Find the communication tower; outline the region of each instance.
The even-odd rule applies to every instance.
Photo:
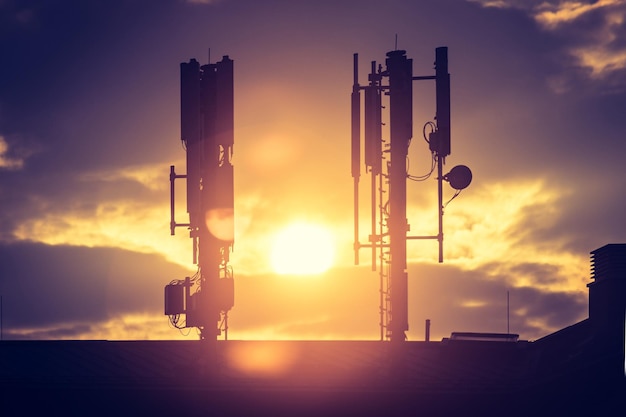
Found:
[[[447,47],[438,47],[435,52],[435,76],[413,76],[412,59],[407,58],[405,50],[388,51],[384,69],[373,60],[367,86],[360,86],[358,79],[358,54],[353,55],[354,79],[351,100],[352,154],[351,167],[354,189],[354,240],[355,264],[359,265],[359,249],[371,248],[372,270],[379,271],[380,283],[380,340],[405,341],[408,327],[407,239],[436,239],[439,244],[439,262],[443,262],[443,201],[442,182],[447,181],[456,191],[452,199],[471,183],[472,173],[465,165],[456,166],[447,174],[443,174],[445,159],[450,153],[450,76],[448,72]],[[432,156],[432,165],[429,173],[419,177],[411,176],[407,170],[408,151],[413,135],[413,80],[434,80],[436,84],[436,110],[435,121],[429,121],[424,125],[423,134]],[[431,177],[436,170],[438,190],[438,234],[429,236],[407,236],[410,229],[406,213],[407,193],[406,179],[421,181]],[[368,237],[368,243],[360,243],[359,226],[359,183],[361,171],[361,94],[364,90],[364,118],[363,153],[366,170],[371,176],[371,231]],[[383,138],[383,121],[382,110],[387,107],[389,121],[388,138]],[[383,106],[383,97],[388,97],[384,104],[389,106]]]
[[[193,264],[197,264],[198,270],[195,276],[174,280],[165,287],[165,315],[169,316],[171,323],[178,328],[199,328],[201,339],[215,339],[223,333],[228,338],[228,311],[234,306],[234,286],[233,273],[229,260],[234,241],[234,196],[233,177],[234,109],[233,60],[225,55],[222,60],[214,64],[201,65],[194,59],[180,64],[181,84],[181,140],[186,153],[187,174],[176,174],[174,166],[170,166],[170,186],[171,210],[170,231],[173,236],[177,227],[188,227],[192,241]],[[175,219],[175,179],[186,178],[186,188],[188,223],[177,223]]]

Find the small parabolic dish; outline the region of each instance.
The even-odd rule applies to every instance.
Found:
[[[453,168],[448,174],[444,175],[443,179],[449,182],[451,187],[457,190],[462,190],[469,186],[472,180],[472,172],[467,166],[463,165],[458,165]]]

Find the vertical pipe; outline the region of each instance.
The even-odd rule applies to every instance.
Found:
[[[405,51],[390,51],[387,55],[386,61],[389,77],[390,113],[390,144],[389,193],[389,226],[391,269],[390,273],[391,319],[391,342],[402,342],[407,339],[405,333],[408,329],[408,281],[406,261],[406,235],[408,227],[406,215],[406,160],[408,152],[408,146],[412,136],[412,60],[406,58]]]
[[[358,206],[359,202],[358,197],[358,189],[359,183],[358,178],[354,178],[353,192],[354,196],[354,214],[353,212],[354,220],[354,264],[359,266],[359,251],[360,247],[359,242],[359,227],[358,223],[359,213]]]
[[[372,263],[371,270],[376,272],[377,268],[376,256],[377,254],[377,243],[378,239],[376,231],[377,220],[377,216],[376,179],[376,175],[372,170],[371,175],[371,236],[370,240],[372,253],[371,251]]]
[[[425,322],[425,341],[428,342],[430,341],[430,333],[431,321],[430,319],[426,319]]]
[[[385,336],[384,331],[388,324],[385,320],[385,314],[386,310],[385,301],[385,258],[384,247],[383,245],[385,242],[383,238],[384,226],[383,222],[384,216],[382,200],[383,202],[383,176],[382,174],[378,176],[378,211],[379,217],[378,230],[378,234],[380,237],[380,242],[381,244],[378,253],[379,253],[380,269],[379,277],[380,285],[380,340],[384,340]]]
[[[381,125],[381,110],[379,82],[379,78],[376,73],[376,61],[372,61],[369,77],[369,84],[365,91],[365,130],[364,134],[365,146],[365,164],[369,167],[371,174],[371,227],[370,238],[372,262],[371,270],[375,272],[377,268],[376,261],[377,242],[376,233],[376,220],[377,216],[376,197],[376,175],[381,174],[382,158],[381,142],[382,138]]]
[[[354,260],[355,266],[359,264],[359,208],[358,192],[360,172],[360,106],[360,87],[358,83],[358,53],[353,53],[353,86],[351,98],[351,173],[353,178],[354,212]]]
[[[384,330],[386,326],[385,320],[384,299],[384,286],[383,267],[381,264],[381,269],[379,275],[379,317],[380,337],[380,341],[384,341]]]
[[[438,178],[437,177],[438,187],[438,237],[439,253],[439,263],[443,263],[443,197],[442,193],[443,171],[443,157],[439,154],[437,154]]]
[[[171,214],[170,229],[171,235],[175,234],[175,191],[174,187],[176,175],[174,169],[174,165],[170,165],[170,208]]]

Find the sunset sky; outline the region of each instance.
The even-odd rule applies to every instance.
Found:
[[[195,57],[202,64],[229,56],[235,64],[235,242],[232,260],[236,292],[229,323],[231,339],[379,339],[378,274],[371,271],[367,250],[361,252],[361,266],[354,266],[352,246],[353,204],[350,170],[350,100],[353,53],[360,53],[360,84],[366,84],[370,60],[384,64],[385,54],[398,46],[413,60],[413,75],[433,75],[434,48],[447,45],[451,78],[452,148],[445,170],[462,163],[473,169],[473,183],[445,209],[445,263],[438,264],[436,241],[409,241],[409,340],[424,340],[424,320],[431,319],[431,338],[437,340],[455,331],[507,332],[507,291],[510,298],[510,331],[530,341],[586,318],[590,251],[607,244],[626,242],[626,116],[626,1],[486,0],[315,0],[149,0],[82,1],[0,0],[0,281],[4,339],[196,339],[196,331],[182,333],[170,327],[163,313],[163,288],[169,281],[194,274],[189,233],[181,227],[173,238],[169,232],[169,166],[185,173],[185,154],[180,141],[179,64]],[[273,249],[280,233],[294,224],[305,224],[331,239],[332,268],[311,275],[277,274]],[[429,155],[421,127],[435,116],[434,83],[422,81],[414,85],[414,139],[410,147],[411,174],[418,175],[429,170]],[[408,182],[410,234],[436,235],[436,181]],[[367,241],[369,182],[362,178],[362,241]],[[179,194],[177,221],[185,222],[184,194]],[[316,248],[302,244],[302,251],[315,256]]]

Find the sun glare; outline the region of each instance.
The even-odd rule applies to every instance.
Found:
[[[308,275],[320,274],[328,270],[334,262],[335,248],[333,235],[328,229],[320,225],[305,223],[293,223],[280,231],[275,237],[271,250],[271,264],[274,271],[279,274]]]

